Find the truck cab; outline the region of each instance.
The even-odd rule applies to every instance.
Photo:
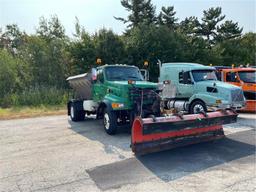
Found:
[[[215,109],[218,108],[231,108],[240,109],[245,106],[245,99],[242,91],[239,87],[219,81],[218,80],[215,73],[215,68],[194,63],[163,63],[160,67],[160,77],[158,81],[163,82],[167,80],[171,82],[176,88],[176,93],[175,97],[171,99],[170,103],[178,102],[179,103],[184,102],[183,107],[191,113],[196,113],[206,111],[211,108]]]
[[[131,102],[131,98],[129,96],[131,88],[150,89],[150,88],[155,89],[157,86],[157,84],[145,81],[140,71],[137,67],[133,66],[125,65],[105,65],[96,68],[96,75],[98,77],[94,80],[92,85],[93,99],[96,102],[102,102],[102,101],[106,103],[110,102],[113,110],[130,110],[133,106],[133,102]]]
[[[221,82],[222,81],[242,88],[244,95],[246,99],[246,106],[243,110],[243,111],[254,112],[256,111],[256,69],[254,68],[247,68],[244,67],[240,68],[229,68],[217,69]]]

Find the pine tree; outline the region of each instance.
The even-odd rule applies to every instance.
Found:
[[[39,22],[39,26],[36,31],[37,31],[37,34],[45,39],[49,40],[56,39],[63,39],[66,37],[65,34],[65,30],[63,26],[60,21],[56,15],[53,15],[49,21],[45,18],[44,17],[40,17]]]
[[[244,29],[239,27],[237,21],[235,24],[233,21],[229,20],[225,21],[224,23],[217,27],[217,30],[218,34],[216,38],[217,41],[220,41],[232,39],[239,37],[240,37],[243,30]]]
[[[146,1],[143,7],[142,14],[143,18],[143,22],[146,24],[152,24],[156,22],[157,20],[156,16],[155,15],[155,9],[156,9],[154,5],[151,2],[151,0],[147,0],[149,1]]]
[[[130,13],[127,18],[127,19],[119,17],[114,17],[114,18],[123,22],[124,23],[129,23],[128,28],[132,28],[137,26],[141,23],[145,23],[147,24],[154,23],[156,20],[155,11],[155,7],[151,2],[151,0],[121,0],[121,3],[124,8]]]
[[[203,11],[203,15],[202,22],[200,26],[199,33],[200,35],[206,38],[209,45],[210,46],[214,44],[214,38],[216,38],[217,34],[217,29],[218,23],[222,21],[225,17],[225,15],[222,15],[222,11],[221,7],[215,7],[217,8],[212,8]]]
[[[160,14],[158,16],[158,24],[161,25],[165,25],[169,28],[171,29],[175,29],[177,27],[177,23],[176,23],[178,19],[175,16],[176,12],[174,11],[174,7],[172,6],[168,6],[170,7],[162,7]]]
[[[193,36],[197,36],[198,30],[199,32],[200,23],[201,22],[199,22],[197,17],[191,16],[192,17],[187,17],[182,21],[180,22],[179,29],[181,32],[187,35]]]

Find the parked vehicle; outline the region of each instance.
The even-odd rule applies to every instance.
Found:
[[[85,115],[96,114],[97,119],[103,119],[104,130],[111,135],[115,134],[119,126],[129,125],[132,127],[131,136],[131,145],[132,151],[136,154],[143,154],[201,142],[207,141],[224,137],[222,125],[225,124],[236,122],[237,115],[234,111],[230,110],[199,114],[190,115],[176,114],[168,114],[161,110],[162,96],[169,91],[167,83],[160,91],[158,84],[150,82],[144,81],[139,69],[135,66],[121,65],[106,65],[93,68],[91,72],[67,78],[70,85],[75,91],[74,98],[69,101],[67,105],[68,113],[73,121],[81,121],[85,119]]]
[[[177,90],[176,95],[172,98],[167,98],[167,103],[166,107],[171,107],[188,111],[191,113],[206,112],[207,108],[224,109],[230,108],[237,109],[242,109],[245,105],[245,99],[243,95],[242,89],[236,86],[225,83],[217,80],[215,73],[215,69],[213,67],[192,63],[165,63],[160,66],[160,82],[168,80],[175,86]]]
[[[156,83],[144,81],[139,69],[135,66],[121,65],[105,65],[92,69],[91,75],[89,73],[71,77],[67,79],[72,87],[76,90],[76,97],[68,102],[68,113],[73,121],[85,120],[84,119],[85,114],[97,114],[97,118],[104,118],[104,128],[108,134],[115,134],[118,126],[124,125],[128,122],[133,122],[135,116],[140,116],[145,117],[151,115],[159,115],[160,113],[159,109],[152,109],[152,106],[155,106],[154,102],[158,102],[157,95],[155,92],[158,87]],[[139,95],[140,91],[144,92],[145,96],[142,103]]]
[[[219,80],[235,85],[242,88],[244,95],[246,99],[246,107],[240,111],[255,112],[256,112],[256,69],[254,68],[249,68],[243,67],[241,68],[226,68],[218,69],[217,67],[217,73],[219,77]]]

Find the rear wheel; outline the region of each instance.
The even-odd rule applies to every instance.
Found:
[[[205,113],[207,112],[207,108],[204,102],[197,100],[193,102],[192,103],[189,109],[189,113],[192,114]]]
[[[81,110],[78,110],[78,109],[77,105],[73,102],[72,104],[71,102],[70,110],[70,114],[71,120],[76,122],[77,121],[81,121],[85,119],[85,111]]]
[[[104,112],[103,118],[103,122],[104,128],[107,133],[107,134],[112,135],[114,135],[116,133],[117,129],[117,117],[115,112],[106,108]]]

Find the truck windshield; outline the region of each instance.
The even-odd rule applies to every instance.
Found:
[[[239,72],[238,73],[240,78],[243,82],[248,83],[256,83],[256,71],[241,71]]]
[[[203,81],[212,80],[217,80],[217,78],[215,72],[216,71],[210,70],[193,70],[192,72],[193,78],[195,82]]]
[[[124,81],[129,80],[142,81],[143,79],[143,78],[138,68],[134,67],[126,67],[114,66],[112,67],[107,67],[105,70],[106,77],[108,81]]]

